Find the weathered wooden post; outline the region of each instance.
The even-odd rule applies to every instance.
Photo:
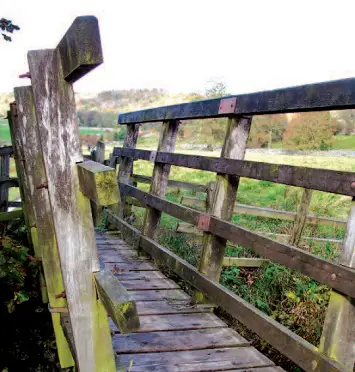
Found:
[[[355,359],[355,299],[332,290],[320,342],[319,351],[346,367],[346,371],[353,371]],[[339,263],[342,265],[355,269],[355,198],[352,199],[352,207],[349,216],[344,240]]]
[[[96,145],[96,152],[95,161],[101,164],[104,164],[105,158],[105,143],[102,141],[98,141]]]
[[[160,152],[174,152],[180,120],[169,120],[162,123],[157,151]],[[152,180],[150,188],[150,193],[161,197],[165,196],[171,166],[167,164],[156,163],[154,157],[154,166]],[[144,221],[143,234],[150,238],[154,238],[155,233],[159,223],[161,215],[161,211],[147,206],[146,209]]]
[[[294,245],[298,245],[301,239],[306,222],[309,207],[311,200],[312,194],[312,190],[308,189],[304,189],[302,196],[300,205],[297,214],[295,218],[291,235],[289,241],[290,244]]]
[[[99,269],[94,232],[91,216],[89,199],[80,191],[77,165],[83,161],[72,83],[100,64],[103,60],[97,18],[89,16],[76,18],[74,22],[56,48],[29,52],[28,58],[37,122],[37,133],[43,159],[43,168],[47,183],[35,184],[36,193],[47,194],[50,206],[47,217],[53,224],[57,248],[59,255],[63,281],[65,292],[55,294],[58,298],[65,297],[72,331],[74,350],[78,369],[83,372],[116,371],[107,316],[102,304],[98,298],[94,283],[94,275]]]
[[[0,180],[4,180],[9,178],[10,162],[10,155],[4,155],[0,157]],[[0,212],[6,212],[8,207],[9,190],[7,185],[0,185]]]
[[[213,194],[212,200],[209,204],[209,213],[214,216],[230,222],[232,216],[240,177],[231,175],[217,174],[215,188]],[[243,117],[233,116],[228,119],[228,126],[221,154],[221,158],[226,158],[243,160],[244,158],[252,119],[249,117]],[[204,232],[203,239],[203,248],[199,265],[199,271],[204,274],[212,280],[219,281],[223,263],[226,240],[210,233]],[[195,297],[195,302],[202,302],[206,300],[201,292],[196,292]],[[223,101],[220,106],[223,107]]]

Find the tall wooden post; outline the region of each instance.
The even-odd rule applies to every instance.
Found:
[[[0,179],[5,179],[9,178],[10,162],[10,155],[4,155],[0,157]],[[7,212],[9,194],[8,185],[3,185],[5,186],[0,187],[0,212]]]
[[[232,217],[239,181],[239,176],[234,176],[221,174],[217,174],[215,189],[213,193],[213,197],[209,207],[210,214],[224,220],[230,221]],[[226,158],[244,160],[251,123],[251,117],[233,117],[228,119],[228,126],[221,154],[221,158]],[[199,264],[199,271],[204,274],[212,280],[219,281],[224,255],[226,240],[209,233],[204,233],[203,238],[203,248],[201,258]],[[198,302],[204,301],[203,293],[197,292],[195,296],[195,301]]]
[[[174,152],[177,135],[180,122],[176,120],[172,120],[168,121],[164,121],[161,128],[159,141],[157,151],[160,152]],[[165,196],[171,166],[168,164],[154,163],[154,166],[152,180],[150,188],[150,193],[161,197]],[[143,234],[151,238],[153,238],[159,223],[161,215],[161,211],[155,209],[147,206],[146,209],[144,221]]]
[[[29,51],[28,59],[37,119],[37,129],[42,152],[44,168],[48,184],[36,185],[37,190],[48,193],[57,245],[58,248],[69,315],[73,336],[75,355],[79,370],[83,372],[116,371],[107,316],[96,292],[93,279],[93,273],[99,271],[99,266],[89,200],[80,190],[78,176],[77,163],[83,162],[72,83],[102,62],[102,53],[97,19],[93,17],[79,17],[73,23],[55,50]]]
[[[105,156],[105,143],[101,141],[98,141],[96,147],[96,157],[95,161],[101,164],[104,164]]]
[[[297,214],[295,218],[293,227],[291,235],[289,241],[290,244],[297,246],[300,242],[305,225],[307,217],[309,207],[311,200],[312,194],[312,190],[308,189],[304,189],[302,196],[300,205]]]
[[[17,103],[12,128],[13,144],[22,154],[21,163],[22,171],[22,178],[28,194],[25,199],[31,199],[31,213],[26,212],[32,224],[30,228],[34,248],[36,257],[41,257],[45,280],[41,282],[47,286],[43,290],[47,290],[49,302],[56,339],[59,359],[62,368],[73,366],[74,362],[62,329],[60,325],[60,311],[67,309],[66,299],[59,295],[64,292],[64,287],[60,264],[48,191],[45,189],[37,189],[38,185],[47,185],[47,179],[43,163],[43,158],[39,139],[37,131],[37,125],[36,112],[34,104],[32,88],[30,86],[26,87],[15,88],[15,98]]]
[[[124,183],[128,184],[130,177],[133,172],[133,166],[134,162],[133,159],[126,157],[120,157],[120,163],[118,173],[118,183]],[[139,124],[127,124],[127,130],[126,135],[123,146],[126,148],[131,148],[135,150],[139,131]],[[113,207],[113,211],[118,214],[121,218],[126,217],[130,214],[131,210],[131,206],[126,205],[125,200],[125,196],[121,192],[120,196],[120,200],[117,211],[117,207]]]
[[[355,300],[336,291],[332,290],[320,342],[319,351],[343,365],[347,368],[346,371],[353,371],[355,360]],[[353,197],[352,206],[347,223],[347,227],[339,264],[355,269],[355,199]]]

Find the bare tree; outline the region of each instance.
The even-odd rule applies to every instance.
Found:
[[[4,18],[1,18],[0,20],[0,24],[1,34],[3,37],[5,41],[10,41],[11,43],[12,39],[10,35],[9,37],[9,34],[13,34],[14,31],[20,30],[19,26],[13,24],[12,21]]]

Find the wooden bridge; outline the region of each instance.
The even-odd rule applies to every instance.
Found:
[[[128,127],[124,147],[114,149],[110,167],[91,161],[83,161],[72,83],[103,62],[98,25],[96,17],[78,17],[55,49],[32,51],[28,54],[30,86],[15,88],[15,102],[10,106],[9,118],[26,224],[37,257],[42,260],[43,276],[57,342],[59,358],[63,368],[74,365],[82,372],[123,370],[136,371],[255,371],[265,372],[281,370],[214,314],[213,307],[220,307],[306,371],[352,371],[354,364],[354,283],[355,209],[353,204],[346,228],[346,235],[338,263],[327,261],[297,247],[270,239],[231,223],[240,176],[355,197],[355,173],[244,161],[244,156],[253,115],[355,108],[355,79],[351,79],[187,103],[119,115],[119,124]],[[320,344],[313,346],[218,283],[227,241],[246,247],[266,258],[299,272],[331,288],[332,292]],[[173,153],[181,120],[225,117],[229,124],[220,158]],[[216,183],[208,210],[200,211],[164,199],[171,165],[207,171],[216,173]],[[196,226],[203,233],[203,251],[198,267],[194,267],[154,240],[162,212]],[[157,152],[136,149],[139,123],[162,122]],[[132,185],[133,163],[138,159],[155,163],[149,193]],[[146,208],[143,230],[138,230],[126,221],[132,211],[128,198],[137,199]],[[189,295],[173,281],[159,271],[157,264],[162,264],[183,279],[189,289]],[[117,233],[95,233],[92,214],[97,222],[101,215]],[[118,162],[120,167],[116,178],[115,166]]]

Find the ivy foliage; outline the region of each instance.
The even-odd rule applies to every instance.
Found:
[[[12,41],[12,37],[8,35],[10,34],[13,34],[14,31],[16,31],[20,30],[20,27],[14,24],[13,23],[12,21],[4,18],[1,18],[0,21],[0,30],[2,31],[1,34],[3,37],[5,41],[9,41],[10,42]]]

